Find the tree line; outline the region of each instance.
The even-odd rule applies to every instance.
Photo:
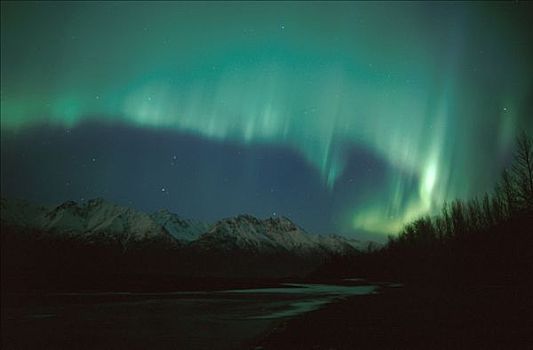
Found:
[[[456,239],[488,230],[500,224],[519,216],[530,214],[533,210],[533,143],[531,138],[524,133],[517,140],[517,149],[512,166],[508,169],[504,169],[503,173],[492,194],[487,193],[481,198],[474,198],[467,201],[457,200],[443,205],[440,214],[432,217],[428,215],[420,218],[405,226],[402,231],[397,237],[389,236],[387,249],[394,249],[407,246],[429,246],[443,243],[443,241]]]
[[[468,200],[456,200],[443,204],[439,214],[432,216],[426,215],[406,225],[397,236],[390,236],[387,243],[380,249],[363,252],[357,256],[333,259],[315,275],[320,276],[340,275],[345,276],[365,276],[370,278],[396,280],[430,284],[439,283],[445,284],[492,283],[526,283],[533,275],[533,140],[525,133],[517,138],[516,149],[512,165],[503,171],[501,178],[491,193]]]

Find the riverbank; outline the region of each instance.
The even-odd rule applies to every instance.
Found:
[[[206,349],[233,350],[271,329],[276,329],[281,321],[310,311],[346,296],[367,294],[375,291],[378,286],[365,284],[361,281],[339,281],[335,284],[314,284],[288,283],[271,285],[266,288],[256,286],[240,289],[158,292],[54,292],[42,294],[9,294],[9,299],[2,299],[1,317],[2,321],[2,349],[175,349],[202,350]]]
[[[532,318],[533,302],[529,293],[523,288],[493,285],[481,287],[470,287],[466,289],[390,287],[384,287],[379,294],[356,296],[331,304],[322,309],[307,313],[282,323],[275,329],[245,345],[245,349],[292,349],[490,349],[523,349],[530,345],[533,337]]]

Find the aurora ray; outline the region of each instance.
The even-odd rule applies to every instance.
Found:
[[[517,130],[532,130],[533,44],[529,21],[532,5],[520,3],[461,4],[383,3],[160,3],[153,7],[146,3],[2,3],[1,133],[18,133],[43,124],[73,129],[87,121],[122,123],[145,129],[184,132],[217,142],[232,142],[246,147],[254,145],[283,146],[302,156],[320,175],[323,185],[334,197],[339,179],[345,174],[353,149],[366,149],[389,166],[381,181],[352,184],[360,196],[339,205],[336,230],[346,233],[361,231],[390,234],[417,216],[434,212],[444,200],[475,195],[491,188],[509,154]],[[30,30],[30,25],[38,25],[39,30]]]

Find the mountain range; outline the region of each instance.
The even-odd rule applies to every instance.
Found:
[[[47,269],[43,274],[65,274],[63,270],[76,274],[89,273],[93,275],[133,273],[154,274],[169,274],[190,277],[252,278],[302,276],[311,272],[325,262],[338,256],[351,256],[368,247],[370,243],[350,239],[336,235],[310,234],[286,217],[275,217],[260,219],[250,215],[240,215],[223,219],[211,224],[184,218],[167,210],[146,213],[98,198],[81,203],[68,201],[52,208],[26,201],[1,198],[2,250],[10,267],[4,266],[6,271],[16,276]]]
[[[72,201],[68,201],[52,208],[21,200],[16,200],[1,198],[1,225],[42,231],[57,235],[66,235],[84,240],[93,240],[98,237],[110,240],[118,240],[124,243],[131,242],[139,242],[156,239],[180,246],[186,245],[209,251],[226,252],[236,250],[270,253],[282,251],[302,255],[315,253],[336,254],[349,254],[365,247],[365,243],[335,235],[309,234],[286,217],[269,218],[262,220],[250,215],[241,215],[220,220],[213,224],[209,224],[183,218],[167,210],[160,210],[150,214],[109,202],[101,198],[93,199],[81,204]]]

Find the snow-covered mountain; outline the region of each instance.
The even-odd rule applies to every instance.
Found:
[[[268,254],[277,253],[286,253],[299,256],[334,254],[344,255],[353,253],[361,248],[361,243],[334,235],[320,235],[308,233],[285,217],[269,218],[262,220],[250,215],[241,215],[221,220],[212,225],[182,218],[166,209],[149,214],[96,198],[82,204],[71,201],[64,202],[56,207],[44,207],[26,201],[1,199],[1,224],[27,229],[28,228],[60,235],[63,234],[91,241],[103,239],[118,240],[121,244],[155,239],[172,242],[202,251],[227,253],[233,251],[241,251]]]
[[[62,204],[47,213],[43,229],[59,233],[100,235],[106,235],[111,238],[115,237],[122,239],[138,241],[148,239],[166,239],[170,238],[168,232],[152,219],[148,214],[129,208],[120,206],[106,201],[100,198],[93,199],[82,205],[69,201]]]
[[[28,228],[58,235],[62,234],[72,236],[91,241],[105,239],[118,240],[122,243],[133,241],[154,240],[152,239],[174,241],[171,235],[159,224],[152,219],[150,215],[130,208],[125,207],[97,198],[82,204],[71,201],[65,202],[56,207],[51,208],[38,206],[27,201],[2,199],[2,211],[1,218],[2,224],[22,228]]]
[[[332,255],[353,255],[363,244],[337,235],[320,235],[308,233],[285,217],[261,219],[248,215],[241,215],[221,220],[212,225],[182,218],[166,210],[162,210],[149,214],[97,198],[84,203],[68,201],[55,207],[46,207],[19,200],[1,199],[1,233],[6,233],[6,241],[35,249],[35,257],[48,256],[45,260],[54,272],[66,263],[72,269],[93,269],[93,274],[109,273],[111,265],[117,262],[117,273],[147,271],[151,273],[162,272],[189,277],[257,278],[272,277],[304,276],[320,266]],[[82,254],[80,258],[63,262],[54,247],[62,247],[73,254]],[[100,265],[94,263],[92,253],[99,258]],[[31,242],[34,235],[42,240]],[[44,260],[38,260],[37,266]]]
[[[187,242],[195,240],[202,234],[208,231],[209,228],[209,224],[197,221],[181,218],[176,214],[164,209],[151,214],[151,218],[177,240]]]
[[[309,234],[285,217],[270,218],[262,220],[249,215],[241,215],[221,220],[213,225],[209,231],[197,239],[193,244],[198,247],[212,251],[228,251],[237,250],[261,253],[273,253],[280,252],[300,255],[321,254],[348,254],[356,252],[356,247],[346,239],[339,236],[328,236]]]

